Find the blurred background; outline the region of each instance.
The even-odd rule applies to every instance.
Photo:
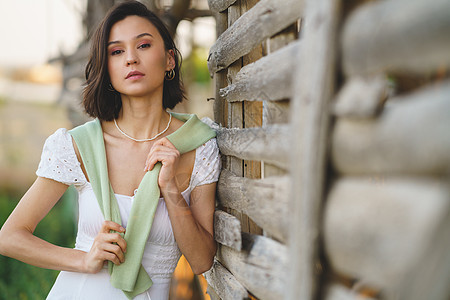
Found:
[[[0,0],[0,27],[1,35],[0,58],[0,227],[36,177],[36,171],[45,139],[60,127],[71,128],[88,120],[80,108],[80,97],[89,46],[89,35],[111,6],[120,1],[110,0]],[[207,0],[148,0],[143,2],[163,19],[174,36],[183,58],[182,75],[189,100],[178,105],[174,111],[195,113],[200,117],[213,117],[212,102],[207,99],[214,98],[213,83],[209,77],[206,61],[209,49],[215,40],[215,20],[208,8]],[[46,270],[24,264],[15,260],[0,256],[0,299],[44,299],[59,272]],[[76,191],[70,188],[54,208],[36,229],[36,235],[59,246],[74,247],[77,220]],[[171,292],[171,299],[209,299],[205,292],[206,284],[202,276],[194,276],[187,262],[182,258],[175,272]]]

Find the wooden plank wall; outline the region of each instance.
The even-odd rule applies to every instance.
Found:
[[[209,51],[208,68],[216,84],[214,120],[209,123],[215,130],[224,162],[218,185],[218,205],[215,217],[215,238],[219,245],[214,266],[205,274],[211,299],[448,299],[450,295],[450,134],[450,2],[446,0],[351,0],[208,0],[211,9],[216,15],[218,39]]]

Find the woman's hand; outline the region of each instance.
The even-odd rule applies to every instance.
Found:
[[[158,179],[158,184],[161,190],[168,190],[172,192],[177,192],[178,188],[175,178],[179,160],[180,156],[180,153],[170,141],[166,138],[161,138],[153,144],[148,155],[145,167],[145,171],[151,171],[157,162],[161,162],[162,164]]]
[[[111,221],[104,221],[101,229],[95,239],[91,249],[84,257],[83,265],[86,273],[98,273],[103,267],[104,263],[108,260],[113,262],[114,264],[119,265],[125,261],[124,253],[126,252],[126,242],[118,232],[125,233],[125,229],[120,225]],[[118,231],[114,233],[109,232],[112,230]]]

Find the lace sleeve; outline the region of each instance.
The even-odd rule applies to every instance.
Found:
[[[196,154],[194,168],[192,176],[191,187],[193,188],[197,186],[212,183],[218,181],[220,173],[221,167],[221,162],[219,150],[216,139],[213,138],[201,146],[196,149]]]
[[[60,128],[55,133],[48,137],[44,145],[39,165],[36,174],[37,176],[47,178],[69,185],[73,184],[76,185],[81,185],[87,182],[76,155],[72,142],[72,138],[65,128]]]

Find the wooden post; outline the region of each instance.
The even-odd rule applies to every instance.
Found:
[[[243,101],[243,120],[244,128],[259,127],[262,125],[262,102],[253,102]],[[244,177],[251,178],[261,178],[261,163],[257,161],[244,160],[243,164]],[[257,60],[262,57],[262,46],[260,45],[243,57],[242,66],[244,66]],[[262,234],[262,229],[255,224],[252,220],[247,217],[243,221],[248,223],[243,226],[247,228],[249,233],[258,234]],[[242,7],[241,14],[242,14],[251,9],[259,0],[241,0]]]
[[[287,299],[314,299],[318,286],[319,245],[320,220],[322,211],[321,206],[324,195],[324,187],[327,150],[328,130],[330,114],[328,110],[334,91],[336,43],[336,34],[340,12],[340,1],[318,0],[306,0],[302,33],[302,45],[298,57],[297,70],[294,74],[294,82],[291,124],[292,124],[293,142],[291,161],[292,169],[291,208],[290,267]]]
[[[222,70],[214,74],[215,78],[215,96],[214,109],[213,107],[214,113],[214,118],[215,122],[222,126],[227,126],[227,118],[225,117],[227,114],[227,109],[228,105],[226,100],[219,95],[219,90],[227,85],[226,76],[226,70]],[[216,35],[219,36],[226,30],[227,26],[227,10],[221,13],[216,13],[215,17],[216,21]]]
[[[229,128],[243,128],[243,105],[240,101],[240,103],[228,103],[227,114],[227,124]],[[227,168],[233,173],[238,176],[243,176],[243,161],[240,159],[231,156],[227,156]],[[241,13],[240,8],[242,1],[238,0],[228,8],[228,28],[240,17]],[[242,66],[242,59],[240,58],[228,67],[227,72],[227,79],[228,83],[232,83],[237,73]],[[245,225],[247,222],[243,221],[244,216],[239,212],[231,209],[227,209],[229,213],[237,217],[241,222],[241,227],[243,231],[248,230]]]

